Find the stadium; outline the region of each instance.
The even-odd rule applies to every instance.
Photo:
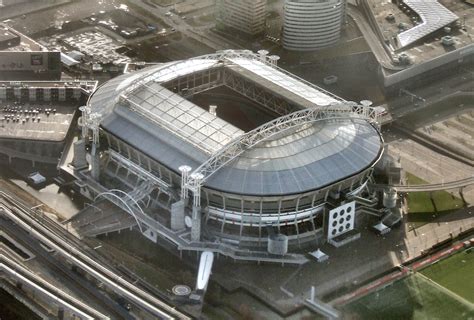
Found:
[[[346,101],[277,67],[278,58],[263,50],[256,53],[246,50],[226,50],[217,53],[174,62],[159,64],[119,76],[99,87],[82,110],[83,138],[74,146],[75,154],[73,164],[81,181],[81,193],[96,201],[97,208],[106,200],[121,208],[130,226],[136,225],[145,236],[156,242],[163,239],[176,245],[179,250],[212,251],[243,260],[284,261],[296,259],[292,248],[324,243],[326,237],[329,211],[363,193],[383,152],[383,141],[377,122],[377,115],[374,108]],[[90,236],[127,227],[123,221],[113,230],[111,221],[102,217],[102,226],[96,221]],[[74,225],[79,228],[91,219],[87,212],[80,212]]]

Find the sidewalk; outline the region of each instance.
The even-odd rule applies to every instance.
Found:
[[[406,230],[405,246],[407,249],[409,255],[405,254],[403,261],[408,261],[418,256],[427,249],[438,243],[453,237],[457,237],[462,232],[474,228],[474,207],[471,206],[441,217],[430,223],[422,226],[412,231]]]

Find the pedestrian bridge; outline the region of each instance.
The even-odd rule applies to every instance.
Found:
[[[410,185],[387,185],[375,184],[371,185],[372,188],[379,190],[393,188],[398,192],[426,192],[439,191],[453,189],[461,189],[470,185],[474,185],[474,176],[449,182],[430,184]]]

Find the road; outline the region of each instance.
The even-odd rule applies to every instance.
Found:
[[[424,86],[423,88],[414,90],[411,93],[424,100],[424,102],[416,98],[408,99],[406,94],[398,98],[391,100],[388,104],[393,120],[405,117],[411,113],[425,109],[450,97],[465,96],[467,100],[473,101],[474,97],[474,88],[472,84],[474,80],[473,74],[468,69],[463,69],[455,74],[441,79],[430,85]],[[453,113],[467,109],[473,106],[468,104],[464,106],[452,106],[459,108],[454,109]],[[427,116],[427,120],[431,119]],[[440,120],[432,118],[432,120]]]
[[[186,23],[186,20],[178,15],[166,16],[166,14],[169,10],[169,7],[162,7],[158,6],[154,7],[147,4],[140,0],[134,0],[133,4],[142,8],[159,18],[164,19],[167,24],[184,35],[194,39],[215,50],[236,49],[242,49],[241,46],[219,35],[210,33],[207,27],[193,27]]]
[[[365,39],[371,50],[374,54],[379,63],[385,68],[391,70],[401,70],[405,68],[403,68],[394,66],[392,63],[392,58],[389,54],[384,48],[380,40],[375,33],[363,14],[358,8],[350,4],[347,4],[347,14],[354,20]]]

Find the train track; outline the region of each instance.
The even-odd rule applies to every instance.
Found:
[[[15,241],[30,251],[35,253],[37,261],[49,271],[55,275],[60,277],[62,286],[66,287],[76,293],[75,297],[80,297],[82,301],[95,301],[98,303],[88,304],[98,312],[97,306],[101,307],[101,312],[107,316],[94,315],[94,312],[90,312],[87,308],[83,311],[89,314],[93,314],[95,319],[134,319],[126,310],[121,307],[113,300],[104,294],[78,274],[70,270],[69,266],[62,261],[54,258],[40,243],[32,241],[27,232],[19,227],[0,219],[0,227],[10,235],[15,235]],[[84,309],[82,304],[77,304],[75,300],[68,297],[63,297],[59,295],[66,302],[80,310]],[[10,261],[10,266],[13,270],[17,270],[21,273],[24,268],[20,264],[12,265]],[[44,285],[44,279],[42,284],[37,282],[38,286],[48,287],[48,284]],[[31,281],[36,283],[35,279],[30,279]],[[52,293],[56,293],[53,288]]]
[[[98,311],[50,284],[15,261],[10,259],[7,257],[3,257],[1,262],[2,270],[18,281],[33,289],[42,295],[47,297],[51,300],[69,310],[74,314],[84,319],[102,319],[107,320],[111,318],[99,312]]]
[[[4,208],[4,213],[14,222],[28,232],[34,237],[58,253],[71,263],[81,269],[113,291],[127,299],[136,305],[147,311],[154,316],[161,319],[191,319],[189,316],[181,312],[174,307],[159,299],[131,283],[100,263],[84,250],[78,239],[73,239],[66,235],[64,230],[44,216],[41,220],[36,217],[36,213],[7,193],[0,192],[0,208]]]

